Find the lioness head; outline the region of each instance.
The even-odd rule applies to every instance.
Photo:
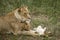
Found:
[[[22,21],[30,21],[31,18],[30,13],[27,6],[25,6],[18,8],[15,12],[15,14],[16,18]]]

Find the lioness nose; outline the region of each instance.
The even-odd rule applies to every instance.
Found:
[[[30,15],[28,18],[29,19],[31,19]]]
[[[31,19],[31,17],[28,13],[27,17],[28,15],[28,19]]]

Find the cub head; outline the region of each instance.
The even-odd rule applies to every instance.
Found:
[[[15,10],[15,14],[16,18],[22,21],[30,21],[31,20],[30,11],[29,11],[27,6],[23,6],[19,8],[18,8],[16,12]]]

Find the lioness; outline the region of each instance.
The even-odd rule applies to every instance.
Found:
[[[30,29],[30,19],[31,21],[30,17],[31,18],[29,14],[29,11],[27,6],[23,6],[19,8],[18,8],[15,10],[11,12],[4,16],[1,16],[0,19],[0,33],[11,32],[15,35],[17,35],[17,32],[18,34],[20,29],[20,31],[25,30],[29,31]],[[27,21],[28,21],[28,22],[27,23]]]

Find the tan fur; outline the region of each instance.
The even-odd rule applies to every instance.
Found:
[[[25,6],[18,8],[15,10],[9,13],[7,15],[3,16],[0,17],[0,34],[1,32],[11,32],[16,35],[19,33],[19,31],[23,31],[23,30],[26,30],[29,31],[30,30],[30,22],[29,21],[30,21],[30,19],[31,18],[29,14],[29,11],[28,8]],[[21,21],[24,23],[21,23]],[[28,22],[26,22],[27,20]],[[29,22],[29,23],[28,22]]]

